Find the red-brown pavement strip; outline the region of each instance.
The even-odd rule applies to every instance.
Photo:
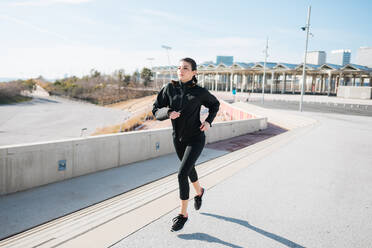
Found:
[[[204,147],[212,149],[228,151],[232,152],[243,148],[254,144],[282,133],[288,131],[288,130],[275,125],[271,123],[268,123],[268,125],[266,129],[243,135],[235,137],[225,140],[208,144]]]

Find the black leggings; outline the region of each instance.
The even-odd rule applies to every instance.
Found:
[[[199,179],[195,168],[195,163],[200,155],[204,147],[205,143],[205,136],[203,132],[198,138],[192,141],[188,142],[181,142],[177,139],[174,138],[173,141],[177,155],[181,161],[181,165],[179,169],[178,176],[179,185],[180,193],[180,200],[189,200],[189,187],[188,176],[193,184],[195,182]]]

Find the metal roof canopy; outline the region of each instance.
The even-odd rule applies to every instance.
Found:
[[[214,63],[205,63],[198,66],[198,70],[201,72],[212,73],[219,73],[234,72],[238,71],[243,72],[256,72],[263,73],[264,62],[252,62],[248,63],[242,62],[235,62],[231,64],[222,62],[218,64]],[[306,69],[308,73],[318,73],[322,74],[331,72],[333,74],[341,73],[344,74],[349,74],[356,73],[359,75],[368,76],[366,77],[372,76],[372,68],[360,65],[354,64],[348,64],[344,66],[328,63],[320,65],[306,64]],[[294,64],[278,62],[266,62],[266,69],[270,72],[282,72],[294,73],[302,70],[303,63],[299,64]],[[160,66],[152,68],[154,71],[168,73],[169,66]],[[177,66],[172,66],[171,69],[173,70],[177,70]]]

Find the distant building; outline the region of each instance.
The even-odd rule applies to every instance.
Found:
[[[368,85],[372,86],[372,69],[365,66],[353,64],[349,64],[345,66],[327,63],[320,65],[306,64],[306,69],[305,78],[302,77],[303,69],[303,63],[299,64],[266,62],[266,68],[264,68],[264,62],[235,62],[229,65],[218,65],[214,62],[207,64],[199,64],[197,69],[198,73],[197,79],[201,86],[210,90],[228,92],[232,92],[233,88],[240,92],[262,92],[264,85],[265,85],[264,91],[271,94],[278,93],[282,94],[287,93],[295,94],[301,92],[302,81],[304,84],[304,92],[313,94],[317,93],[327,95],[337,95],[341,86],[364,86]],[[154,67],[154,71],[158,73],[158,80],[162,80],[164,85],[168,78],[169,72],[169,68],[162,66]],[[263,75],[266,71],[266,83],[263,84]],[[367,93],[366,97],[371,99],[371,95]],[[360,93],[358,97],[362,98],[364,94]],[[176,72],[175,66],[172,71]]]
[[[200,64],[203,65],[214,64],[214,62],[212,61],[205,61]]]
[[[368,66],[366,67],[372,68],[372,47],[360,47],[358,50],[357,54],[356,63],[359,65]]]
[[[217,56],[216,63],[217,64],[223,63],[227,65],[233,64],[233,56]]]
[[[350,64],[351,52],[351,50],[346,50],[342,49],[340,50],[334,50],[329,53],[327,57],[327,63],[339,65],[341,65],[343,66],[347,64]]]
[[[325,51],[311,51],[307,53],[307,63],[310,64],[318,65],[322,65],[326,63],[326,55]]]

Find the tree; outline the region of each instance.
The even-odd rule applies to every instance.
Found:
[[[95,78],[100,76],[102,74],[100,72],[95,69],[91,69],[90,72],[92,78]]]
[[[32,79],[27,79],[29,80],[22,81],[22,84],[25,90],[32,91],[36,89],[36,82]]]
[[[153,75],[151,70],[145,67],[144,67],[141,72],[141,77],[143,80],[144,85],[146,88],[149,84],[151,80],[152,75]]]
[[[125,72],[125,70],[123,69],[118,69],[120,70],[116,70],[114,73],[114,74],[119,82],[124,82]]]
[[[118,93],[118,97],[120,100],[121,96],[121,91],[120,93],[121,87],[122,87],[124,83],[124,79],[125,73],[124,69],[118,69],[120,70],[115,70],[113,74],[113,79],[117,81]],[[112,78],[111,76],[110,78]]]
[[[130,83],[131,77],[130,75],[125,75],[124,77],[124,81],[125,85],[128,85]]]
[[[132,75],[131,80],[133,83],[137,83],[139,80],[140,74],[137,69]]]

